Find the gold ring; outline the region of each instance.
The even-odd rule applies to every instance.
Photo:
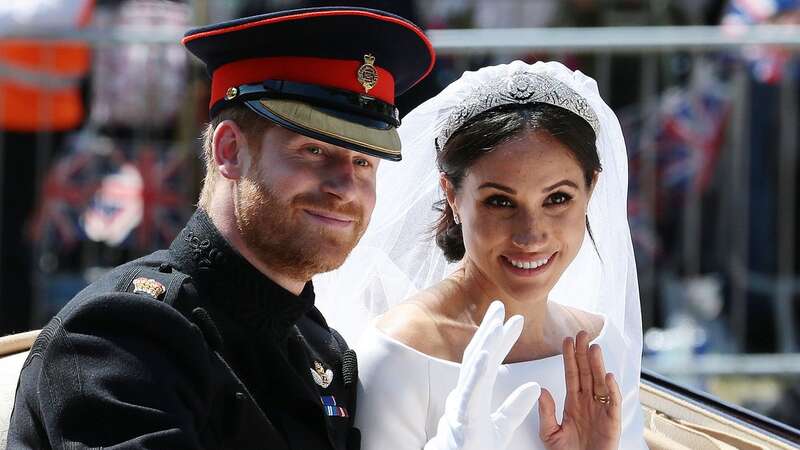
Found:
[[[610,403],[610,396],[608,395],[603,395],[593,394],[594,400],[595,400],[599,402],[604,405],[605,405]]]

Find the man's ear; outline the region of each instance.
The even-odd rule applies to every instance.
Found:
[[[243,132],[235,122],[231,120],[224,120],[215,128],[212,139],[212,151],[215,163],[220,174],[225,178],[233,180],[237,180],[244,176],[249,169],[250,163],[250,153],[248,149],[248,144]]]
[[[441,189],[445,194],[445,198],[453,212],[458,215],[456,200],[455,188],[452,183],[444,172],[441,172],[439,180]]]

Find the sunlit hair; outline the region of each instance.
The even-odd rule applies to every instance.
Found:
[[[259,143],[264,132],[273,124],[266,119],[260,116],[245,106],[241,105],[236,105],[223,110],[210,120],[202,133],[203,147],[202,157],[205,165],[205,175],[198,203],[199,207],[207,210],[210,204],[215,184],[220,175],[214,160],[213,149],[213,135],[216,128],[220,123],[226,120],[231,120],[236,123],[243,132],[248,141],[254,162],[258,161],[260,155],[259,151],[260,147]]]

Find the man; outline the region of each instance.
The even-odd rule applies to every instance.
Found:
[[[355,355],[315,309],[311,276],[338,267],[363,233],[375,203],[375,177],[379,159],[401,159],[394,98],[427,75],[435,59],[429,42],[416,25],[381,11],[353,8],[318,8],[252,17],[188,31],[182,43],[205,63],[212,78],[211,121],[205,133],[204,155],[207,171],[198,210],[169,248],[118,267],[80,293],[42,330],[23,369],[11,421],[8,448],[59,448],[358,449],[359,431],[354,429],[356,365]]]

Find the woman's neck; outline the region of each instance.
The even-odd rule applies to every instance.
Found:
[[[549,303],[547,297],[519,299],[499,287],[481,272],[469,259],[465,259],[461,267],[448,278],[454,285],[454,293],[459,301],[448,301],[446,307],[450,310],[448,315],[457,320],[478,326],[492,301],[499,300],[504,303],[507,319],[514,315],[521,315],[525,321],[522,333],[516,344],[512,349],[506,362],[524,361],[559,354],[566,325],[562,307]]]

